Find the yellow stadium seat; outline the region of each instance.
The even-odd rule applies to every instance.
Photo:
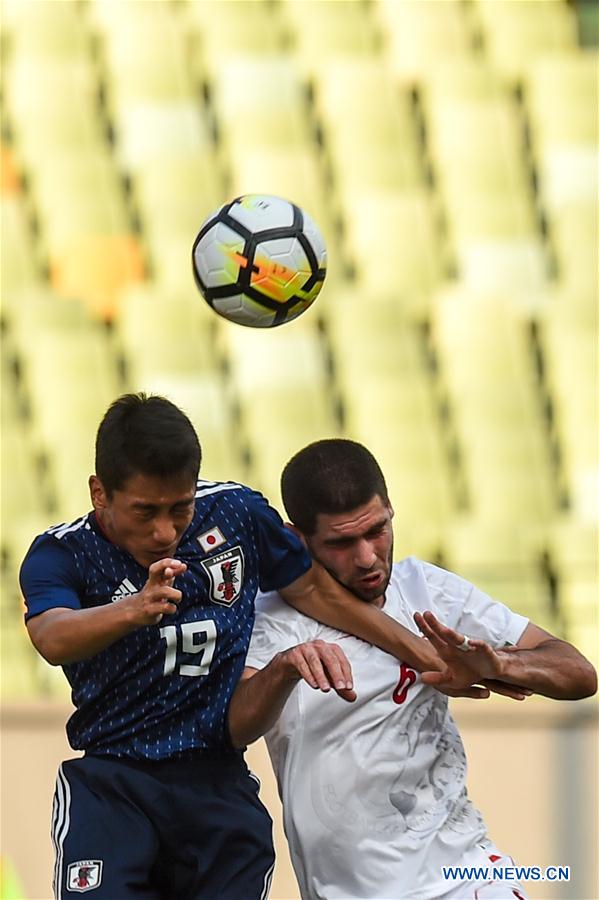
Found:
[[[478,0],[474,8],[482,26],[486,50],[494,66],[508,78],[514,81],[520,80],[537,57],[549,52],[553,53],[576,46],[576,23],[574,9],[564,0],[536,0],[532,2],[497,2],[493,0]]]
[[[10,317],[13,309],[19,305],[19,294],[37,282],[40,276],[39,269],[39,261],[32,237],[27,213],[22,196],[18,194],[1,196],[0,203],[0,215],[2,230],[2,256],[0,265],[2,290],[2,316]]]
[[[392,295],[386,304],[378,303],[375,295],[369,297],[361,290],[347,291],[340,288],[329,296],[325,323],[333,357],[336,387],[343,403],[347,435],[369,446],[380,460],[389,482],[389,489],[407,526],[411,528],[423,519],[436,527],[450,515],[453,502],[443,431],[437,410],[434,386],[427,364],[420,329],[407,318],[402,304]],[[356,349],[360,346],[360,364],[356,366]]]
[[[189,417],[196,429],[202,450],[201,478],[209,480],[234,481],[247,482],[247,467],[243,457],[244,445],[244,436],[234,414],[230,394],[219,372],[207,370],[196,372],[167,371],[157,369],[148,373],[142,381],[129,380],[129,390],[140,390],[165,396],[180,407]]]
[[[77,3],[49,3],[45,0],[4,0],[2,7],[3,26],[10,38],[12,52],[39,58],[44,60],[83,57],[90,53],[90,43],[82,8]]]
[[[526,101],[533,129],[533,136],[542,146],[556,144],[562,145],[597,144],[598,126],[596,113],[598,86],[599,54],[594,50],[544,55],[536,59],[527,73],[524,84]]]
[[[409,83],[426,82],[439,62],[463,58],[473,54],[473,31],[465,8],[462,4],[450,2],[433,3],[408,0],[378,0],[373,9],[378,16],[385,41],[386,57],[390,69],[399,80]]]
[[[214,3],[203,0],[186,0],[180,10],[190,33],[199,37],[199,46],[194,46],[193,66],[198,74],[202,73],[205,66],[208,72],[220,66],[226,65],[230,56],[251,55],[258,57],[280,53],[283,48],[285,37],[278,12],[267,0],[255,0],[249,3],[244,0],[229,0],[225,3]]]
[[[139,389],[152,377],[177,374],[198,375],[216,371],[218,362],[216,354],[215,337],[219,321],[197,293],[190,279],[188,292],[175,293],[159,283],[141,284],[131,287],[123,296],[119,316],[116,323],[119,342],[128,366],[129,376]]]
[[[444,533],[443,550],[447,566],[491,595],[494,599],[505,603],[516,611],[530,618],[537,624],[554,632],[562,627],[552,608],[548,581],[543,577],[541,564],[544,536],[542,529],[537,530],[515,526],[513,522],[491,525],[474,517],[459,517],[454,519]]]
[[[102,150],[105,140],[97,103],[98,83],[90,57],[73,59],[68,57],[50,60],[18,54],[11,60],[6,85],[6,108],[14,134],[16,148],[21,162],[31,169],[52,165],[56,156],[60,157],[64,152],[81,154],[86,150]]]
[[[346,0],[321,0],[317,3],[306,0],[287,0],[281,4],[281,17],[291,36],[294,53],[302,72],[307,73],[317,72],[323,60],[345,57],[357,61],[360,57],[373,55],[377,49],[377,38],[373,19],[367,6]]]
[[[570,491],[573,508],[581,514],[593,515],[593,507],[598,506],[594,485],[599,469],[599,457],[597,437],[599,433],[599,413],[597,401],[597,371],[598,357],[595,331],[584,321],[574,322],[567,306],[549,305],[544,309],[540,335],[545,358],[547,382],[554,409],[554,425],[559,441],[562,463]]]
[[[145,239],[154,253],[154,261],[159,267],[162,246],[178,235],[185,243],[188,259],[181,273],[191,287],[189,260],[192,242],[204,219],[224,201],[222,189],[222,175],[217,158],[211,151],[203,151],[188,155],[155,155],[140,162],[135,166],[134,181],[136,207],[140,215]]]
[[[431,196],[424,190],[415,189],[407,191],[375,191],[355,192],[341,196],[341,209],[344,217],[346,254],[356,268],[358,283],[363,291],[388,295],[394,293],[406,312],[417,316],[427,309],[430,294],[440,279],[443,254],[440,235],[437,229],[436,212]]]
[[[122,105],[116,117],[117,146],[116,151],[119,162],[126,169],[135,172],[146,164],[160,160],[164,169],[170,166],[176,167],[179,159],[184,162],[209,155],[213,147],[208,122],[196,100],[184,99],[166,102],[150,100]]]
[[[555,503],[546,432],[542,421],[531,353],[527,342],[526,319],[524,313],[506,297],[473,294],[461,288],[441,292],[435,297],[433,307],[433,339],[454,417],[460,449],[469,483],[473,513],[478,518],[499,522],[517,520],[538,523],[554,511]]]
[[[31,172],[31,187],[33,199],[38,213],[43,244],[49,256],[62,251],[66,243],[83,236],[92,235],[122,235],[130,230],[130,221],[118,172],[110,155],[105,149],[99,147],[88,150],[70,148],[45,160],[41,154]]]
[[[570,206],[584,213],[586,207],[596,214],[599,183],[597,162],[598,130],[597,119],[599,54],[589,51],[540,58],[531,68],[525,83],[525,97],[530,117],[533,147],[539,174],[541,197],[549,213],[551,227],[559,228],[562,214],[568,214]]]
[[[348,60],[327,60],[320,65],[318,75],[314,77],[315,102],[317,115],[324,128],[325,146],[335,181],[342,193],[368,188],[409,189],[422,183],[423,174],[411,100],[406,90],[392,88],[387,68],[378,57],[359,58]]]
[[[309,441],[332,435],[336,430],[332,400],[327,379],[323,349],[308,312],[304,321],[290,324],[271,332],[244,328],[225,328],[221,334],[230,372],[231,389],[240,404],[241,422],[247,436],[252,457],[251,476],[256,486],[266,492],[273,502],[280,503],[278,482],[283,465],[292,454]]]
[[[548,262],[545,249],[537,229],[536,213],[528,168],[523,152],[518,109],[508,93],[482,65],[464,64],[455,68],[454,75],[446,66],[431,78],[423,93],[432,159],[447,217],[450,240],[462,280],[474,289],[497,289],[522,293],[542,290],[547,282]]]
[[[294,147],[305,144],[308,139],[308,124],[304,106],[304,97],[301,82],[285,55],[258,57],[248,56],[230,57],[226,66],[213,70],[214,105],[217,118],[233,168],[237,156],[254,147],[273,149]]]

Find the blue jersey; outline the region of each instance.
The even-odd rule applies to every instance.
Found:
[[[299,540],[260,494],[235,483],[198,482],[193,520],[179,543],[175,557],[187,564],[187,571],[176,578],[174,586],[183,592],[176,614],[164,616],[159,624],[139,628],[92,657],[63,667],[72,689],[75,710],[66,727],[71,747],[94,753],[149,760],[172,758],[196,748],[230,748],[226,717],[231,695],[243,668],[254,620],[254,600],[258,588],[267,591],[287,586],[311,568],[310,557]],[[35,539],[22,565],[20,579],[29,618],[54,607],[87,608],[115,602],[142,589],[149,574],[129,553],[110,542],[100,529],[93,512],[69,525],[55,526]]]

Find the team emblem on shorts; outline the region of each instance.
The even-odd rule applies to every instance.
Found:
[[[67,872],[67,888],[69,891],[80,892],[90,891],[98,887],[101,883],[103,862],[100,860],[83,860],[69,864]]]
[[[242,548],[238,546],[202,561],[202,566],[210,577],[211,587],[211,599],[216,603],[226,606],[231,606],[239,597],[243,583],[244,561]]]

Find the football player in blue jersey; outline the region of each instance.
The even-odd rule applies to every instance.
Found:
[[[185,898],[191,900],[256,900],[267,895],[274,860],[270,818],[258,798],[257,785],[231,741],[227,725],[227,707],[242,672],[254,620],[254,600],[257,590],[275,590],[299,610],[396,654],[419,670],[444,669],[433,647],[371,605],[358,602],[310,557],[304,546],[259,493],[239,484],[196,481],[202,456],[198,439],[188,418],[165,398],[132,393],[114,401],[100,424],[96,444],[96,470],[89,483],[93,510],[71,524],[57,525],[35,539],[21,567],[28,631],[35,647],[49,663],[62,666],[70,684],[75,711],[66,726],[70,745],[85,755],[65,762],[58,771],[51,830],[56,852],[54,896],[93,889],[98,900]],[[335,689],[351,690],[348,673],[339,668]],[[476,676],[464,671],[462,684],[451,685],[468,691]]]

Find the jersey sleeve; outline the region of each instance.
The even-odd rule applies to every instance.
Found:
[[[425,574],[429,595],[434,602],[434,612],[440,620],[449,626],[471,637],[482,639],[495,648],[516,644],[529,622],[527,618],[514,612],[502,603],[495,600],[466,580],[455,574],[424,562]]]
[[[52,608],[64,608],[77,609],[81,608],[79,593],[79,577],[75,560],[71,552],[50,535],[41,535],[33,543],[22,564],[20,572],[20,584],[26,606],[25,621]]]
[[[311,559],[307,550],[293,531],[286,527],[280,515],[272,508],[261,494],[252,491],[250,497],[250,505],[257,530],[257,537],[259,561],[259,581],[260,589],[265,592],[277,590],[286,587],[307,572],[311,566]]]
[[[255,607],[255,620],[245,665],[257,669],[263,669],[276,654],[306,641],[315,639],[322,626],[317,622],[305,616],[285,603],[276,593],[258,594]]]

